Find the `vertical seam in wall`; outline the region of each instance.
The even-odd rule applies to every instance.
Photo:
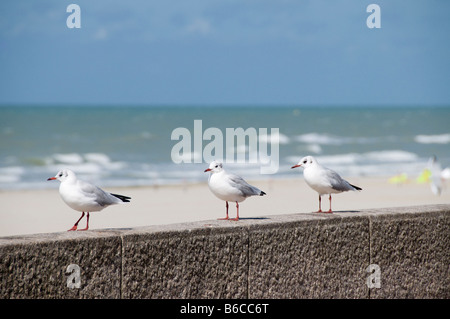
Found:
[[[250,227],[247,227],[247,274],[247,278],[246,283],[247,281],[246,294],[246,299],[249,299],[249,289],[250,283],[249,285],[250,279],[250,240]]]
[[[119,299],[123,299],[123,281],[124,263],[124,239],[123,235],[120,235],[120,240],[121,238],[120,245],[121,243],[120,252],[120,257],[121,263],[120,274],[119,293]]]
[[[370,215],[368,217],[369,236],[368,241],[369,239],[369,265],[373,264],[372,263],[372,219]],[[368,299],[371,299],[371,290],[368,286]]]

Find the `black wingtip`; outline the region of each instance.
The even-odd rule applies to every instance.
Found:
[[[110,194],[118,198],[123,202],[130,202],[131,197],[125,196],[123,195],[113,194],[112,193]]]
[[[349,184],[357,190],[360,191],[363,189],[359,187],[351,184]]]
[[[266,195],[267,194],[263,191],[261,191],[260,196]]]

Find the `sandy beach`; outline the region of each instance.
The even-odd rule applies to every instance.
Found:
[[[126,228],[216,219],[225,216],[225,203],[214,196],[210,191],[206,183],[149,187],[103,188],[108,191],[133,197],[132,202],[121,205],[111,206],[100,212],[91,212],[90,229],[119,228]],[[81,215],[67,206],[60,197],[58,191],[59,183],[55,183],[54,188],[42,190],[0,191],[0,237],[6,236],[64,231],[70,228]],[[347,179],[352,183],[363,188],[362,192],[350,192],[333,195],[333,211],[337,214],[341,211],[357,211],[361,209],[437,204],[450,204],[450,192],[446,184],[440,197],[431,193],[430,184],[418,184],[413,181],[400,185],[388,184],[388,177],[355,177]],[[318,194],[308,187],[302,178],[280,180],[267,180],[249,181],[254,185],[265,191],[267,196],[249,198],[240,204],[240,215],[241,219],[283,214],[310,213],[318,209]],[[328,209],[329,203],[327,196],[322,199],[322,209]],[[230,203],[230,217],[235,217],[236,206]],[[78,224],[81,228],[85,227],[86,217]],[[228,223],[234,221],[222,221]]]

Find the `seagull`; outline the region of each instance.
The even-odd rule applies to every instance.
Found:
[[[262,196],[267,194],[256,187],[249,184],[241,177],[233,174],[227,173],[223,168],[223,164],[217,161],[212,161],[210,165],[204,172],[211,172],[208,181],[208,186],[213,194],[220,199],[226,201],[226,218],[219,218],[219,220],[230,220],[239,221],[239,204],[237,203],[244,201],[247,197],[254,196]],[[229,209],[228,201],[236,202],[237,213],[236,218],[230,219],[228,213],[228,207]]]
[[[313,156],[307,156],[302,158],[299,163],[290,168],[303,167],[304,169],[304,177],[307,184],[319,194],[319,209],[316,213],[321,213],[321,196],[325,194],[329,194],[330,208],[327,213],[332,213],[331,204],[332,199],[331,194],[344,192],[347,191],[359,191],[363,188],[351,184],[345,180],[336,172],[328,168],[321,166]]]
[[[60,171],[53,177],[48,178],[47,180],[59,180],[61,183],[59,189],[60,196],[66,204],[74,210],[82,212],[81,216],[71,229],[67,231],[84,231],[89,229],[89,212],[94,212],[99,211],[111,205],[117,204],[121,204],[125,202],[130,202],[131,197],[106,192],[98,187],[89,183],[77,179],[76,175],[73,171],[66,169]],[[77,225],[87,212],[87,221],[86,228],[82,229],[77,229]]]
[[[441,175],[442,170],[441,166],[436,156],[434,154],[429,160],[427,165],[431,174],[431,188],[432,192],[436,195],[440,195],[442,190],[442,179],[443,181],[442,174]]]

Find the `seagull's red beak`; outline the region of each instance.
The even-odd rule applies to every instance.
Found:
[[[47,179],[47,181],[54,180],[56,180],[56,177],[51,177]]]
[[[208,168],[203,172],[207,172],[212,171],[210,170],[212,169]]]
[[[293,166],[292,165],[291,169],[296,168],[302,166],[298,164],[297,164]]]

